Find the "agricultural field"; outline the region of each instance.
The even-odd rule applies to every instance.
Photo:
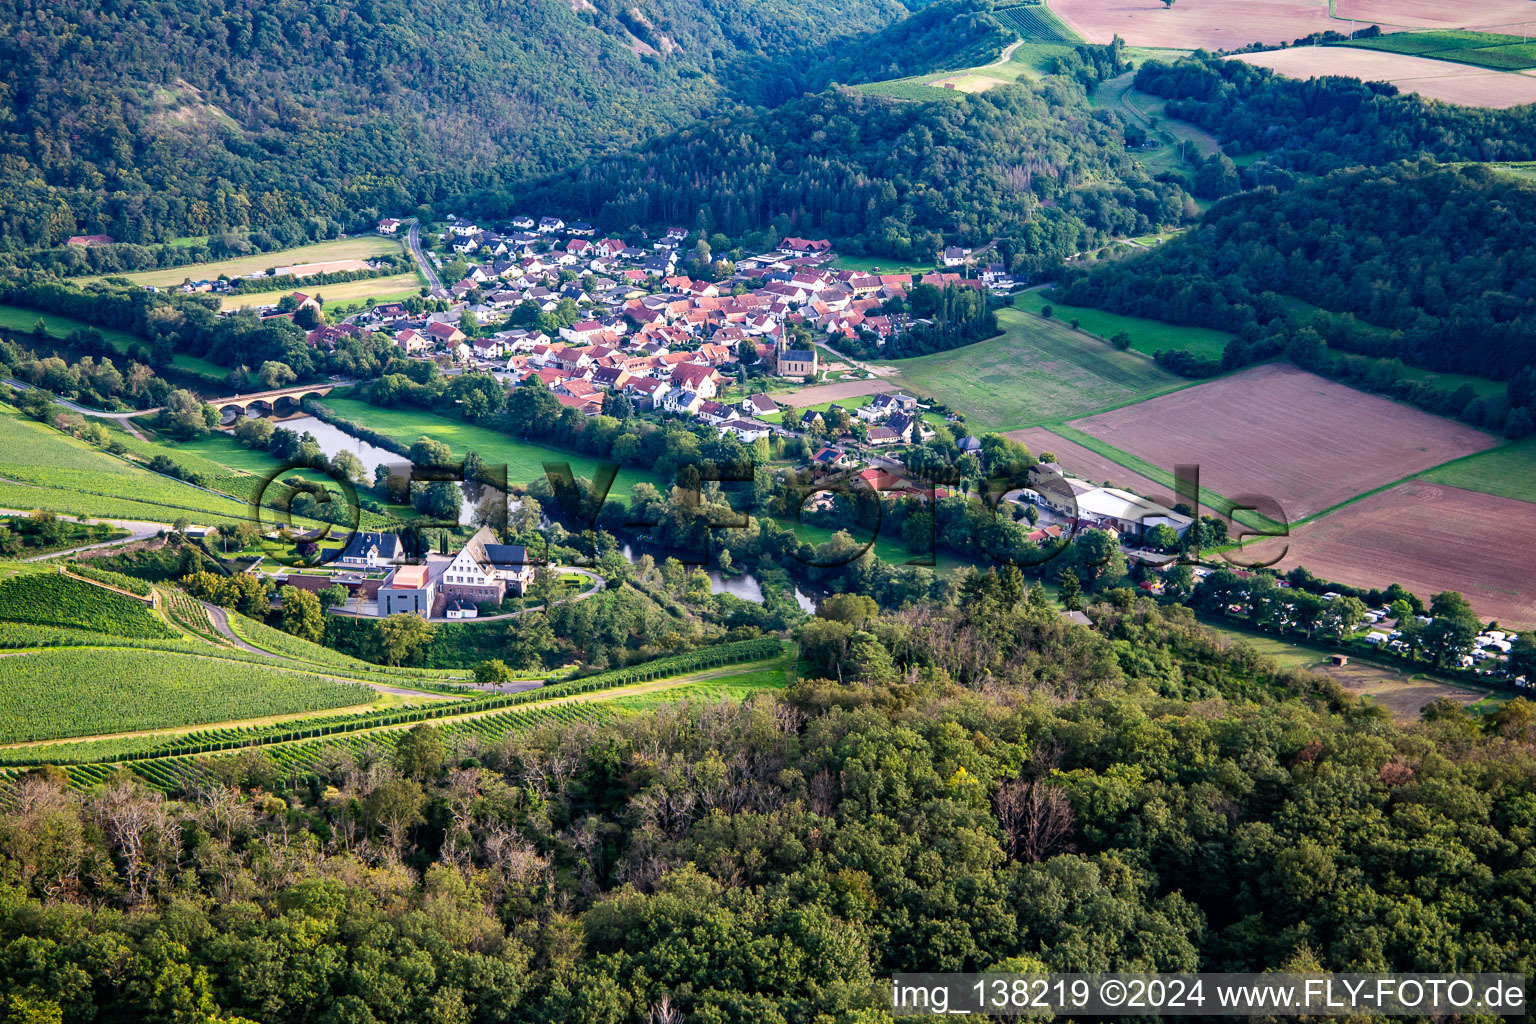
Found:
[[[905,78],[862,84],[854,88],[895,98],[925,101],[946,98],[958,98],[964,94],[1023,80],[1037,80],[1051,71],[1054,58],[1068,54],[1077,41],[1059,41],[1053,31],[1051,39],[1027,36],[1010,45],[1001,57],[991,62],[971,67],[926,73]],[[892,261],[869,258],[869,264],[888,265]],[[1138,53],[1131,56],[1146,56]]]
[[[1427,482],[1528,502],[1536,502],[1536,438],[1528,438],[1431,469],[1417,478]]]
[[[125,638],[174,639],[178,635],[144,603],[54,571],[16,575],[0,582],[0,621],[31,625],[87,629]]]
[[[576,475],[590,478],[599,464],[594,458],[517,440],[497,431],[415,409],[383,409],[359,400],[327,397],[323,404],[342,418],[362,422],[406,445],[425,435],[450,446],[455,456],[461,457],[472,449],[489,464],[506,464],[508,484],[525,484],[544,475],[543,462],[568,462]],[[626,496],[634,483],[657,482],[652,475],[630,468],[622,468],[613,484],[613,494]]]
[[[191,655],[126,649],[88,650],[69,648],[8,655],[5,661],[6,686],[0,690],[0,743],[118,733],[368,704],[376,698],[375,691],[360,684],[337,682],[320,676]]]
[[[1290,522],[1298,522],[1364,493],[1451,460],[1493,447],[1495,439],[1470,427],[1340,385],[1286,364],[1268,364],[1171,394],[1069,423],[1071,427],[1159,467],[1199,463],[1202,487],[1229,497],[1264,495],[1278,502]]]
[[[1414,480],[1368,496],[1294,529],[1285,543],[1288,552],[1276,567],[1283,571],[1299,564],[1321,577],[1349,585],[1371,587],[1397,581],[1425,598],[1446,589],[1461,591],[1481,617],[1521,628],[1536,625],[1536,583],[1531,575],[1530,542],[1536,535],[1536,504]],[[1277,554],[1280,541],[1265,541],[1252,550],[1267,555]]]
[[[386,754],[406,730],[418,722],[431,721],[457,756],[470,756],[476,746],[539,727],[647,710],[678,700],[714,702],[723,699],[741,700],[761,690],[783,688],[794,670],[793,651],[784,644],[766,638],[706,649],[580,679],[552,683],[539,691],[471,698],[458,704],[436,703],[400,706],[397,698],[384,698],[377,709],[350,713],[344,709],[286,716],[266,715],[211,728],[160,729],[153,735],[127,735],[0,749],[0,763],[19,765],[42,763],[68,764],[71,777],[80,786],[102,779],[114,769],[85,761],[123,759],[151,785],[169,789],[182,774],[201,770],[190,754],[260,745],[286,771],[301,774],[338,749],[357,751],[367,747]],[[315,679],[306,672],[281,674]],[[162,657],[161,652],[128,652]],[[6,722],[0,705],[0,728]]]
[[[1139,125],[1157,145],[1133,150],[1133,156],[1151,174],[1186,171],[1199,158],[1209,157],[1220,149],[1220,143],[1214,135],[1188,122],[1168,117],[1166,113],[1167,100],[1134,89],[1134,71],[1103,82],[1090,96],[1090,103],[1096,107],[1112,110],[1129,124]],[[1135,240],[1151,248],[1161,242],[1159,235]],[[1156,59],[1170,60],[1175,54],[1152,51]],[[1245,162],[1240,156],[1236,162]]]
[[[342,307],[360,303],[364,300],[392,301],[416,296],[425,283],[417,271],[362,279],[354,281],[314,286],[313,293],[322,300],[328,312],[334,314]],[[273,290],[257,292],[248,291],[237,294],[221,295],[221,309],[227,311],[250,307],[272,306],[301,286],[300,282],[288,279],[289,283]]]
[[[1232,335],[1209,328],[1184,326],[1083,307],[1063,305],[1053,299],[1049,290],[1022,291],[1014,296],[1013,306],[1039,315],[1046,305],[1052,306],[1054,319],[1065,323],[1077,318],[1083,330],[1106,340],[1122,330],[1131,336],[1131,350],[1152,356],[1161,350],[1183,350],[1198,356],[1219,359]]]
[[[99,326],[65,316],[42,312],[18,306],[0,304],[0,334],[11,336],[30,334],[36,323],[41,319],[50,335],[61,339],[77,330],[96,329],[105,340],[120,351],[126,351],[130,345],[142,342],[140,338],[122,330]]]
[[[1326,30],[1347,31],[1347,24],[1331,18],[1328,0],[1208,0],[1177,3],[1171,6],[1149,0],[1052,0],[1051,6],[1062,22],[1091,43],[1109,43],[1117,34],[1131,46],[1182,49],[1233,49],[1256,42],[1279,43]]]
[[[1068,325],[1006,307],[997,313],[1002,336],[947,351],[883,364],[900,372],[891,382],[965,411],[972,431],[1013,430],[1074,416],[1179,388],[1187,382],[1166,372],[1140,353],[1118,351],[1108,344],[1071,329]]]
[[[403,243],[397,239],[372,234],[316,243],[282,251],[255,254],[209,263],[119,275],[138,285],[164,287],[178,286],[187,280],[215,279],[222,275],[240,277],[263,273],[279,267],[339,260],[356,260],[384,254],[397,254],[403,251]]]
[[[226,525],[245,519],[245,503],[214,495],[182,482],[156,474],[115,457],[0,405],[0,508],[27,510],[43,507],[64,514],[171,522],[184,516],[201,525]]]
[[[835,402],[851,407],[850,400],[870,397],[877,394],[899,390],[899,386],[891,381],[883,379],[851,381],[808,386],[790,393],[775,396],[775,400],[784,408],[797,410],[828,405]]]
[[[1342,46],[1320,46],[1242,54],[1229,58],[1268,68],[1288,77],[1303,79],[1326,76],[1347,76],[1369,81],[1388,81],[1403,91],[1460,105],[1500,109],[1536,102],[1536,77],[1508,71],[1497,71],[1406,54]]]
[[[1532,16],[1529,0],[1479,0],[1475,3],[1451,3],[1446,0],[1332,0],[1336,19],[1380,23],[1385,30],[1388,26],[1408,28],[1445,29],[1463,28],[1476,29],[1514,29]]]
[[[1532,55],[1536,48],[1522,37],[1490,33],[1461,31],[1398,32],[1373,39],[1352,41],[1352,45],[1367,49],[1429,57],[1434,59],[1468,64],[1496,70],[1518,70],[1536,68]]]

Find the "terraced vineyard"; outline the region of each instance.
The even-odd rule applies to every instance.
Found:
[[[213,494],[114,457],[40,423],[25,419],[8,406],[0,406],[0,507],[21,509],[44,508],[65,514],[171,522],[183,515],[197,523],[226,525],[246,519],[244,502]]]
[[[447,743],[496,743],[510,735],[542,727],[634,713],[679,700],[743,699],[760,690],[783,687],[793,663],[793,649],[776,638],[763,638],[706,648],[640,665],[556,683],[522,693],[381,709],[354,714],[309,716],[265,725],[251,724],[184,731],[161,737],[130,736],[0,750],[0,799],[12,779],[32,765],[48,763],[64,766],[75,785],[88,786],[108,779],[115,771],[130,770],[156,788],[173,791],[203,772],[206,756],[259,747],[290,777],[301,777],[341,753],[388,755],[404,731],[421,722],[440,727]],[[276,670],[282,677],[303,677],[304,673]],[[51,652],[94,656],[99,652]]]
[[[0,620],[32,625],[80,628],[128,638],[174,638],[178,635],[143,603],[87,582],[56,573],[31,573],[0,582]]]
[[[8,656],[5,666],[5,685],[0,690],[0,744],[153,729],[366,704],[378,699],[375,691],[365,686],[287,670],[194,655],[148,650],[63,648]]]
[[[340,670],[350,675],[393,677],[421,682],[452,683],[465,680],[467,673],[458,670],[398,667],[373,664],[294,636],[242,615],[232,613],[229,620],[232,631],[246,643],[285,658],[324,668]]]
[[[178,589],[165,587],[160,589],[163,597],[162,606],[170,620],[181,628],[210,643],[222,646],[228,641],[216,631],[205,608],[200,602]]]
[[[1005,26],[1017,32],[1023,40],[1064,43],[1076,43],[1081,41],[1043,2],[995,8],[992,13],[994,17]]]

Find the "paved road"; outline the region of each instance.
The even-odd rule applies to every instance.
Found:
[[[131,421],[133,417],[151,415],[160,411],[159,407],[128,412],[107,412],[82,406],[49,392],[55,403],[71,411],[91,417],[117,420],[129,434],[142,441],[148,441],[147,437],[139,431]],[[39,390],[24,382],[7,377],[5,382],[20,390]]]
[[[412,219],[409,225],[406,243],[408,250],[417,263],[423,274],[426,278],[433,293],[446,292],[433,266],[420,247],[420,228],[419,221]]]
[[[84,517],[94,523],[107,523],[130,531],[131,536],[85,545],[28,558],[22,561],[34,562],[66,557],[84,551],[130,543],[156,536],[160,531],[171,529],[168,525],[143,521],[108,519],[97,517]],[[9,515],[26,515],[31,510],[0,509],[0,514]],[[67,515],[58,515],[60,519],[78,522],[82,517]]]

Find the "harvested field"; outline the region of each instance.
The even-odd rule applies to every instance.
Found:
[[[1354,47],[1326,46],[1295,48],[1238,55],[1232,58],[1275,70],[1279,74],[1300,79],[1328,76],[1347,76],[1369,81],[1386,81],[1407,92],[1460,105],[1500,109],[1536,101],[1536,78],[1516,72],[1497,71],[1410,55]]]
[[[1184,49],[1232,49],[1255,42],[1272,43],[1287,42],[1312,33],[1330,30],[1348,31],[1347,24],[1330,17],[1328,0],[1183,0],[1168,8],[1159,0],[1053,0],[1051,8],[1059,17],[1091,43],[1109,43],[1117,34],[1132,46]]]
[[[419,272],[414,270],[402,273],[314,287],[309,292],[325,302],[328,310],[333,311],[335,306],[358,300],[371,298],[380,301],[396,300],[414,295],[421,284]],[[274,305],[294,290],[295,282],[291,281],[275,290],[255,292],[229,293],[221,296],[221,309],[226,311],[249,307],[260,307]]]
[[[1411,28],[1464,28],[1485,29],[1516,26],[1531,18],[1530,0],[1479,0],[1475,3],[1452,3],[1445,0],[1335,0],[1336,18],[1379,23],[1385,28],[1390,25]]]
[[[1265,495],[1278,502],[1288,520],[1294,523],[1365,492],[1448,461],[1492,447],[1496,440],[1472,428],[1340,385],[1286,364],[1271,364],[1073,422],[1069,425],[1168,471],[1178,464],[1199,463],[1202,487],[1235,500],[1245,495]]]
[[[1531,570],[1530,543],[1536,536],[1536,504],[1414,480],[1368,497],[1294,530],[1286,542],[1289,551],[1276,567],[1285,570],[1299,564],[1325,579],[1355,586],[1382,586],[1397,581],[1426,598],[1446,588],[1463,592],[1481,617],[1520,627],[1536,626],[1536,579]],[[1281,541],[1267,541],[1250,550],[1264,554]]]
[[[1114,486],[1168,505],[1173,504],[1170,488],[1132,471],[1081,445],[1060,436],[1043,427],[1035,427],[1008,433],[1006,437],[1024,444],[1037,456],[1042,452],[1049,451],[1057,456],[1058,464],[1068,474],[1099,484],[1109,481]]]
[[[1006,80],[984,75],[972,74],[967,74],[936,80],[930,83],[934,87],[954,89],[963,92],[970,93],[983,92],[996,86],[1008,84]]]
[[[1366,697],[1387,710],[1395,720],[1402,722],[1419,721],[1422,707],[1441,697],[1447,697],[1465,706],[1473,704],[1486,697],[1487,693],[1417,676],[1411,676],[1392,668],[1353,661],[1345,666],[1336,666],[1326,663],[1314,667],[1313,671],[1330,676],[1349,692]]]
[[[277,252],[252,254],[220,261],[166,269],[122,274],[135,284],[174,288],[185,280],[211,279],[223,275],[239,277],[263,273],[270,268],[337,261],[361,260],[375,255],[403,252],[403,245],[400,239],[370,234],[315,243]]]
[[[295,265],[274,268],[276,276],[288,276],[305,277],[311,275],[346,271],[363,271],[369,269],[368,262],[358,259],[344,259]]]
[[[810,386],[791,393],[774,396],[781,405],[795,408],[802,408],[843,399],[899,390],[897,385],[887,380],[871,379]]]

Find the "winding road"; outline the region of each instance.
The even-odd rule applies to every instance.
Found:
[[[82,517],[59,514],[59,519],[77,522],[84,518],[93,523],[106,523],[129,531],[132,536],[98,542],[26,558],[24,562],[38,562],[58,558],[64,558],[80,552],[135,542],[155,536],[161,531],[170,529],[168,525],[143,521],[111,519],[98,517]],[[0,509],[0,515],[30,515],[30,510]]]
[[[160,411],[160,407],[128,412],[108,412],[85,407],[50,392],[44,392],[50,395],[55,403],[71,411],[93,418],[117,420],[130,435],[141,441],[149,441],[148,437],[141,433],[131,421],[133,417],[155,414]],[[4,382],[20,390],[43,390],[18,380],[7,378]]]
[[[412,219],[409,223],[406,245],[408,250],[426,279],[434,297],[440,297],[438,293],[446,293],[442,283],[434,268],[420,247],[420,226],[418,220]]]

